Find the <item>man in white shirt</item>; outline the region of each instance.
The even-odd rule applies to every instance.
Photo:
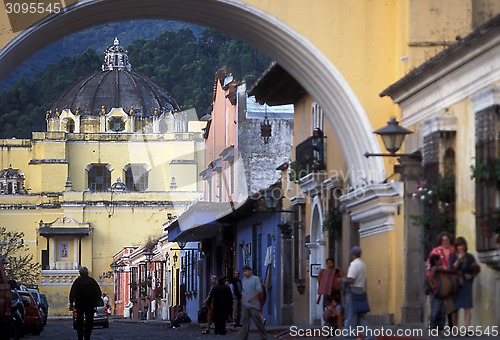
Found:
[[[259,295],[261,295],[263,291],[261,282],[259,277],[253,275],[252,268],[248,266],[244,266],[243,269],[244,277],[242,281],[242,320],[243,326],[240,335],[240,340],[248,340],[250,325],[250,319],[253,319],[260,334],[262,340],[268,339],[265,327],[263,322],[259,315],[260,308],[259,299]]]
[[[353,246],[350,253],[351,257],[351,262],[348,269],[347,276],[343,279],[344,285],[348,286],[346,290],[345,301],[346,301],[345,316],[346,318],[345,323],[345,327],[348,331],[348,336],[344,339],[354,339],[359,336],[350,337],[352,330],[359,326],[368,326],[368,321],[366,317],[366,313],[357,313],[353,311],[352,304],[352,296],[351,292],[362,293],[366,290],[366,264],[360,259],[362,251],[359,246]],[[367,340],[374,339],[373,337],[366,337]]]

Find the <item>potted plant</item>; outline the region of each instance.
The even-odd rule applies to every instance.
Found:
[[[474,179],[476,183],[482,184],[486,184],[487,182],[491,181],[492,177],[492,173],[490,166],[489,167],[487,163],[479,162],[481,163],[476,163],[475,165],[471,165],[471,179]]]
[[[500,158],[496,158],[488,162],[479,162],[474,165],[471,165],[470,170],[471,168],[471,179],[474,179],[476,183],[483,185],[496,185],[500,190]]]

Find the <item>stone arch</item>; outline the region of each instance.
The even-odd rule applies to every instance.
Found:
[[[224,33],[230,34],[251,44],[275,60],[293,76],[300,81],[301,85],[312,95],[324,110],[339,140],[347,166],[352,175],[352,185],[356,186],[371,183],[380,183],[385,177],[384,161],[379,157],[364,158],[364,152],[380,153],[380,146],[372,132],[372,126],[362,106],[347,82],[326,57],[309,41],[273,16],[248,4],[231,0],[171,0],[166,4],[164,0],[89,0],[74,3],[59,14],[48,16],[24,31],[15,38],[0,51],[0,79],[13,69],[17,64],[41,48],[67,35],[92,26],[112,21],[127,20],[143,18],[162,18],[190,22],[209,27]]]

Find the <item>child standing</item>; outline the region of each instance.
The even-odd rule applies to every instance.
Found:
[[[430,304],[431,309],[430,316],[430,328],[433,329],[437,328],[442,331],[445,323],[445,307],[444,300],[438,297],[435,289],[437,285],[436,280],[436,272],[442,269],[439,267],[442,265],[441,261],[441,257],[437,254],[432,254],[429,259],[430,268],[426,272],[426,290],[429,294]]]
[[[326,325],[335,329],[341,329],[343,326],[343,314],[342,307],[338,298],[334,296],[330,305],[330,306],[326,307],[323,316],[324,321]]]

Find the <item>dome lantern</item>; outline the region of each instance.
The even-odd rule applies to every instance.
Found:
[[[105,52],[104,62],[102,66],[102,71],[109,70],[124,70],[131,71],[132,68],[129,62],[128,57],[128,53],[125,49],[120,46],[118,38],[115,38],[113,46],[108,47]]]

